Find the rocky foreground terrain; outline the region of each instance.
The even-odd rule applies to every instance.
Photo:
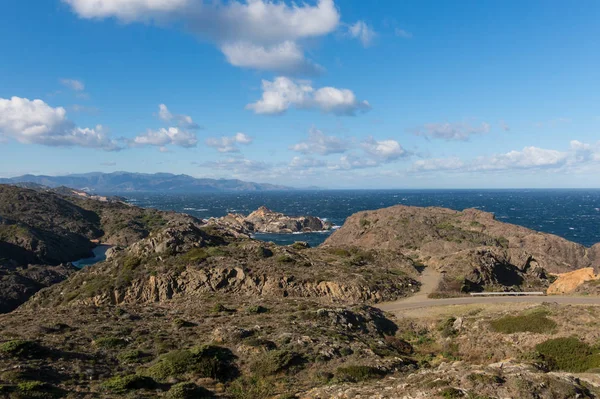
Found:
[[[22,292],[24,277],[38,284],[19,298],[32,297],[12,312],[0,315],[0,396],[11,398],[191,398],[214,397],[238,399],[279,398],[599,398],[600,383],[594,372],[600,368],[599,307],[549,304],[540,305],[458,306],[410,311],[400,315],[385,314],[376,304],[409,296],[419,291],[419,275],[428,267],[444,274],[436,295],[456,295],[483,290],[525,290],[548,287],[559,273],[586,267],[597,268],[598,248],[585,248],[559,238],[495,221],[492,215],[472,210],[461,212],[432,208],[396,207],[354,215],[318,249],[302,243],[284,246],[254,240],[230,220],[204,222],[189,216],[137,208],[122,203],[0,185],[0,215],[6,220],[0,242],[12,251],[2,253],[2,292]],[[74,271],[67,262],[91,249],[90,239],[113,244],[106,261]],[[247,223],[269,226],[274,221],[263,208]],[[18,305],[11,296],[4,295],[5,311]],[[58,243],[73,236],[74,241],[62,252]]]

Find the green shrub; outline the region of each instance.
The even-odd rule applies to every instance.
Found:
[[[27,358],[39,358],[44,356],[48,354],[48,349],[42,346],[35,341],[19,340],[13,340],[0,344],[0,352],[14,357]]]
[[[141,370],[142,374],[147,375],[159,381],[164,381],[170,377],[174,377],[189,373],[205,378],[222,379],[227,379],[236,372],[235,368],[232,363],[235,358],[229,349],[213,346],[205,346],[188,350],[179,350],[170,352],[160,357],[158,361],[153,365],[145,370]]]
[[[563,338],[549,339],[535,346],[535,350],[542,356],[550,370],[558,370],[572,372],[583,372],[592,368],[600,367],[600,354],[587,344],[574,337]]]
[[[502,236],[498,238],[497,237],[497,241],[496,239],[498,245],[504,248],[509,248],[509,240],[506,238]]]
[[[347,250],[342,248],[332,248],[330,252],[335,255],[341,257],[350,257],[351,255],[350,251]]]
[[[123,268],[128,269],[132,270],[136,268],[141,265],[142,261],[141,259],[133,255],[130,255],[126,256],[123,262]]]
[[[229,313],[233,313],[236,311],[233,309],[227,308],[226,306],[220,303],[215,303],[211,309],[212,314],[213,313],[223,313],[221,312]]]
[[[167,399],[194,399],[209,398],[214,397],[209,391],[190,382],[183,382],[174,385],[170,388],[166,395]]]
[[[256,251],[258,257],[263,258],[269,258],[273,256],[273,252],[269,249],[264,247],[258,247]]]
[[[225,256],[228,254],[227,253],[223,248],[219,247],[208,247],[206,251],[209,257],[214,256],[214,257],[221,256]]]
[[[453,327],[454,323],[457,319],[453,317],[451,317],[442,322],[438,328],[443,338],[453,337],[457,335],[458,331]]]
[[[542,313],[533,313],[528,315],[506,316],[491,322],[490,325],[494,331],[509,334],[519,332],[550,333],[556,328],[557,324],[552,320],[548,318]]]
[[[444,399],[450,399],[461,398],[465,396],[463,392],[460,390],[452,387],[448,387],[444,389],[443,389],[440,394]]]
[[[385,372],[377,368],[369,366],[348,366],[346,367],[340,367],[336,370],[335,375],[336,380],[340,382],[348,382],[355,383],[372,379],[378,378],[382,378],[385,374]]]
[[[247,312],[253,314],[259,314],[266,313],[270,310],[267,308],[259,305],[255,305],[247,308]]]
[[[27,392],[40,391],[46,388],[46,384],[44,382],[36,381],[26,381],[24,382],[20,382],[17,386],[18,391],[23,392]]]
[[[294,249],[297,250],[302,250],[310,248],[310,245],[306,242],[295,242],[290,246]]]
[[[182,259],[189,262],[199,262],[205,260],[210,257],[209,253],[206,249],[202,248],[193,248],[186,253],[182,255]]]
[[[359,224],[360,222],[360,227],[365,228],[369,226],[370,226],[371,222],[367,219],[363,218],[361,218]]]
[[[231,383],[226,392],[234,399],[262,399],[272,397],[275,393],[275,385],[268,379],[253,376],[251,377],[242,377],[237,379]]]
[[[185,328],[192,327],[196,326],[196,324],[179,318],[178,318],[173,321],[173,325],[177,328]]]
[[[117,393],[122,393],[130,390],[147,389],[153,389],[156,385],[155,381],[149,377],[132,374],[133,375],[120,376],[116,376],[106,381],[102,385],[102,387],[107,390]]]
[[[276,259],[278,263],[291,263],[295,262],[294,258],[291,257],[287,255],[284,254],[279,256]]]
[[[144,359],[150,357],[150,355],[139,350],[135,349],[136,350],[132,350],[120,353],[117,357],[120,362],[128,364],[135,363],[139,363]]]
[[[385,343],[399,354],[402,355],[409,355],[413,353],[413,348],[411,344],[404,340],[400,338],[392,336],[385,336]]]
[[[467,377],[471,382],[489,386],[493,384],[501,384],[506,381],[498,375],[482,373],[470,373]]]
[[[296,352],[285,350],[274,350],[266,353],[261,356],[249,366],[253,373],[258,376],[263,377],[289,371],[291,368],[295,369],[302,366],[305,362],[304,357]]]
[[[94,345],[99,348],[108,349],[110,349],[127,346],[127,342],[123,339],[115,337],[102,337],[93,341]]]

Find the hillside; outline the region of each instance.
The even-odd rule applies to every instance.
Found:
[[[351,216],[342,227],[331,235],[324,244],[325,248],[344,246],[384,250],[401,253],[414,259],[426,266],[434,267],[445,275],[439,289],[446,293],[477,291],[486,289],[503,290],[536,290],[546,288],[550,282],[547,273],[561,273],[587,267],[599,268],[600,264],[599,245],[588,248],[553,235],[534,231],[523,227],[496,221],[493,214],[469,208],[462,212],[441,208],[425,208],[402,206],[396,206],[379,210],[360,212]]]
[[[5,212],[12,211],[25,227],[61,231],[53,222],[67,224],[89,241],[88,235],[116,244],[107,254],[107,260],[51,282],[46,275],[47,286],[14,311],[0,316],[0,392],[9,398],[70,397],[99,398],[225,398],[230,399],[337,398],[462,398],[600,398],[600,384],[583,372],[600,367],[596,328],[598,308],[551,305],[474,308],[449,307],[436,312],[421,309],[394,319],[372,305],[412,295],[419,291],[419,273],[426,267],[438,268],[467,289],[524,289],[549,285],[546,268],[565,271],[595,262],[593,251],[557,237],[498,222],[489,214],[471,210],[460,212],[436,208],[397,207],[356,214],[322,246],[313,249],[301,242],[286,246],[254,240],[229,218],[205,223],[188,216],[142,209],[116,202],[6,187],[5,199],[21,198],[18,206],[4,204]],[[272,225],[290,217],[271,214],[260,208],[253,223]],[[19,272],[33,275],[52,268],[28,265]],[[1,282],[17,287],[21,274],[14,273]],[[573,348],[565,353],[554,349],[563,339]]]
[[[62,176],[25,175],[17,177],[0,179],[0,183],[8,184],[23,183],[36,184],[51,187],[67,186],[75,189],[101,193],[117,193],[136,192],[159,193],[192,193],[230,191],[261,191],[288,190],[292,188],[271,184],[247,182],[235,179],[220,179],[198,178],[182,174],[178,175],[167,173],[150,174],[121,172],[106,173],[94,172],[96,173],[77,174]]]

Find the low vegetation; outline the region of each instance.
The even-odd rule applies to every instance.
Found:
[[[533,314],[513,316],[507,316],[491,321],[490,324],[494,331],[509,334],[520,332],[545,333],[551,333],[556,329],[557,323],[542,313],[533,313]]]

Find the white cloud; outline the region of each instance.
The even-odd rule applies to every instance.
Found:
[[[395,28],[394,31],[395,35],[402,38],[409,39],[413,37],[413,35],[412,33],[400,28]]]
[[[67,87],[75,91],[80,92],[85,90],[85,86],[83,82],[79,80],[73,79],[61,79],[60,82],[63,86]]]
[[[78,127],[66,117],[66,110],[62,107],[53,108],[41,100],[30,100],[26,98],[14,97],[10,99],[0,98],[0,137],[11,138],[25,144],[37,144],[49,146],[76,146],[101,149],[109,151],[120,150],[119,146],[115,141],[110,139],[104,128],[100,124],[94,128],[82,128]]]
[[[346,141],[334,136],[327,136],[321,131],[313,127],[308,131],[308,139],[306,140],[291,146],[289,150],[306,154],[313,154],[326,155],[346,152],[351,145]]]
[[[329,169],[334,170],[343,170],[360,169],[376,167],[380,165],[380,164],[377,160],[359,156],[355,154],[350,154],[341,156],[338,163],[333,164],[329,166]]]
[[[464,163],[458,158],[438,158],[436,159],[430,159],[418,160],[414,162],[410,171],[413,172],[426,172],[430,171],[451,170],[459,170],[464,167]]]
[[[223,170],[230,171],[236,174],[248,174],[248,172],[260,172],[272,169],[272,165],[261,161],[250,160],[245,158],[232,157],[226,159],[196,164],[201,167],[217,170]]]
[[[379,141],[376,140],[372,137],[369,138],[361,144],[361,146],[365,152],[374,158],[383,162],[390,162],[409,155],[397,141],[391,139]]]
[[[300,74],[315,75],[321,73],[324,69],[320,66],[304,58],[303,52],[296,42],[286,41],[272,46],[258,45],[246,42],[236,42],[223,45],[221,49],[229,63],[234,66],[251,68],[261,70],[269,70],[280,71],[295,74]]]
[[[274,81],[263,80],[262,83],[263,94],[261,99],[254,103],[248,104],[246,108],[253,111],[258,114],[282,114],[291,107],[302,109],[317,109],[327,113],[333,113],[339,115],[353,115],[359,111],[368,111],[371,107],[367,101],[358,101],[355,95],[351,90],[345,89],[339,89],[332,87],[325,87],[318,89],[314,89],[310,82],[304,81],[293,80],[286,77],[277,77]]]
[[[348,26],[348,34],[352,37],[360,40],[364,47],[369,47],[376,36],[376,32],[363,21],[358,21],[354,24]]]
[[[165,122],[170,122],[174,121],[178,126],[184,129],[188,129],[192,130],[201,128],[197,123],[196,124],[190,116],[181,114],[173,114],[169,111],[168,107],[164,104],[159,104],[159,111],[158,115],[159,119]]]
[[[130,143],[131,146],[159,146],[161,152],[166,152],[167,148],[165,146],[173,144],[172,145],[180,146],[186,148],[195,147],[198,141],[195,133],[187,131],[178,127],[171,127],[167,128],[161,128],[157,130],[153,130],[149,129],[146,133],[136,136]]]
[[[210,138],[206,139],[206,145],[214,148],[218,151],[224,153],[229,153],[240,152],[238,144],[248,145],[252,143],[253,139],[245,134],[243,133],[235,133],[237,134],[231,137]]]
[[[113,17],[127,23],[138,21],[145,22],[155,20],[165,23],[170,22],[183,26],[200,37],[212,41],[221,50],[232,65],[290,73],[307,72],[316,72],[319,68],[305,59],[300,40],[323,36],[332,32],[338,27],[340,16],[333,0],[318,0],[315,5],[303,4],[299,5],[276,1],[258,0],[219,2],[221,1],[207,2],[203,0],[64,0],[81,18],[98,19]]]
[[[593,144],[587,144],[573,139],[570,143],[569,150],[561,151],[530,146],[526,147],[519,151],[514,150],[506,153],[498,154],[487,157],[478,157],[469,162],[464,162],[458,158],[432,159],[419,160],[413,163],[410,172],[424,172],[447,171],[470,172],[502,171],[517,170],[534,170],[547,169],[573,171],[582,166],[600,162],[600,142]]]
[[[290,162],[289,167],[296,169],[305,169],[325,167],[327,165],[325,161],[315,159],[311,157],[302,158],[302,157],[295,156]]]
[[[477,126],[473,126],[468,123],[433,123],[425,124],[423,127],[413,130],[414,134],[434,139],[444,139],[449,141],[453,140],[462,141],[468,140],[471,136],[483,134],[490,132],[490,125],[484,122]]]

